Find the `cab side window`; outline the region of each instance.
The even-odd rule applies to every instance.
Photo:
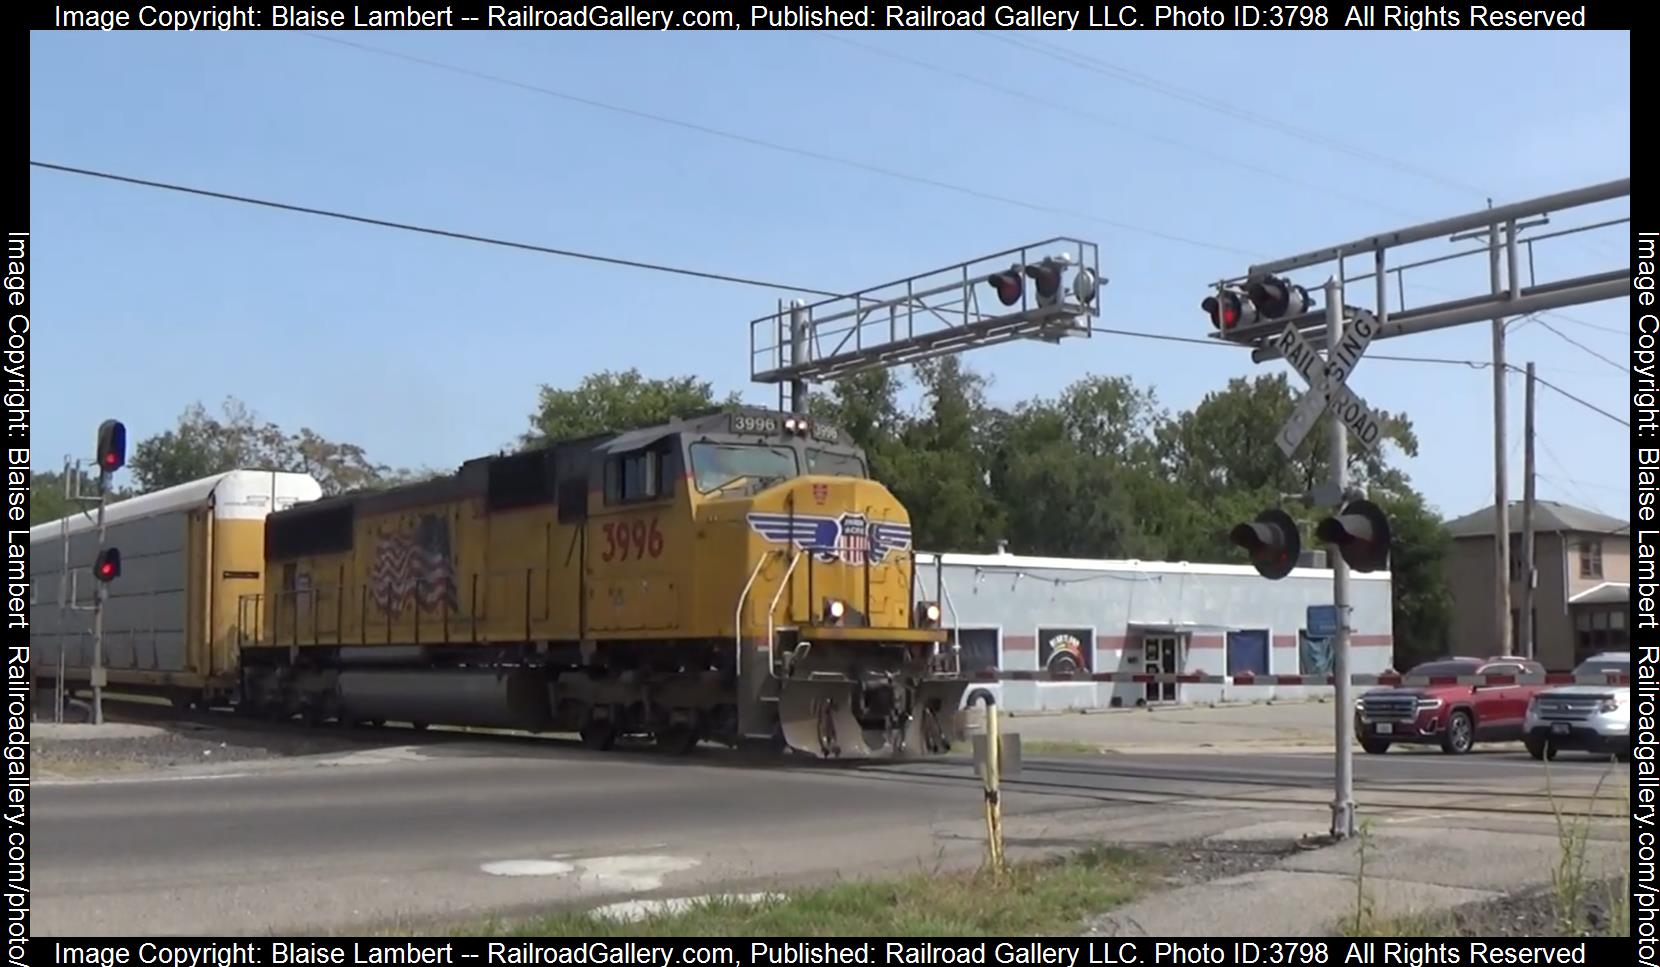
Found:
[[[604,488],[606,504],[611,505],[647,502],[669,498],[675,494],[674,484],[679,465],[673,448],[667,445],[660,444],[612,457],[606,461]]]

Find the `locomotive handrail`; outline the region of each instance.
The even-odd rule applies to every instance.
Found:
[[[960,640],[958,629],[960,621],[951,598],[948,586],[941,575],[938,585],[941,591],[941,595],[952,619],[952,651],[954,666],[951,670],[952,675],[961,675]],[[942,562],[936,561],[936,565],[942,571]]]
[[[804,552],[798,550],[791,560],[790,565],[781,579],[778,590],[773,597],[767,616],[767,670],[770,677],[777,681],[774,649],[775,637],[774,620],[779,600],[789,585],[789,581]]]
[[[740,596],[736,609],[734,625],[736,673],[741,676],[743,660],[742,627],[742,613],[749,594],[763,567],[774,552],[769,550],[761,555]]]

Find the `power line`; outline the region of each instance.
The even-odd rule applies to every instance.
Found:
[[[1554,310],[1547,310],[1543,313],[1565,322],[1581,326],[1586,328],[1616,335],[1629,336],[1628,330],[1624,330],[1589,322]]]
[[[1536,383],[1546,387],[1574,402],[1628,428],[1631,426],[1629,422],[1566,391],[1542,378],[1535,375],[1534,379]],[[1517,367],[1509,366],[1513,370],[1517,370]]]
[[[817,289],[641,261],[626,259],[423,226],[198,188],[70,166],[31,160],[32,167],[186,194],[428,235],[448,238],[645,270],[778,290],[786,290],[833,297],[841,294]]]
[[[1231,344],[1208,339],[1102,327],[1091,327],[1091,332],[1182,343],[1238,349]],[[1454,365],[1478,370],[1491,368],[1493,363],[1489,361],[1436,357],[1398,356],[1374,353],[1367,353],[1364,359],[1408,363]],[[1617,423],[1629,427],[1627,421],[1535,375],[1534,379],[1539,384]],[[1506,363],[1505,368],[1514,373],[1525,373],[1525,368]]]
[[[1248,162],[1221,152],[1193,144],[1132,125],[1117,119],[1083,109],[1073,102],[1059,102],[1052,98],[1005,86],[976,76],[832,33],[815,35],[820,39],[841,44],[927,71],[954,78],[1061,113],[1074,120],[1081,118],[1108,127],[1123,130],[1147,139],[1197,154],[1223,164],[1235,167],[1296,186],[1320,192],[1403,217],[1415,217],[1410,214],[1362,196],[1354,195]]]
[[[1372,151],[1355,147],[1321,134],[1289,124],[1280,119],[1265,116],[1194,91],[1176,86],[1094,56],[1073,51],[1061,45],[1044,42],[1030,42],[989,32],[981,36],[1031,52],[1058,58],[1082,69],[1105,75],[1222,114],[1366,160],[1462,191],[1486,195],[1483,189]]]
[[[1537,323],[1560,338],[1590,355],[1621,372],[1627,372],[1627,368],[1566,335],[1542,319],[1535,319]]]
[[[785,144],[569,93],[427,58],[384,49],[339,38],[301,31],[302,36],[367,53],[408,62],[522,90],[597,109],[625,115],[773,151],[852,168],[874,174],[1038,212],[1095,222],[1129,232],[1200,248],[1249,257],[1261,257],[1257,253],[1135,225],[1072,209],[1044,205],[827,153]]]

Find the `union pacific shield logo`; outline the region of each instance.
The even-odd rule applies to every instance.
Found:
[[[770,542],[788,544],[812,554],[820,562],[829,563],[840,561],[852,565],[881,564],[891,552],[911,547],[911,530],[909,525],[883,521],[871,522],[864,514],[848,513],[837,516],[767,513],[751,513],[747,517],[750,528]]]

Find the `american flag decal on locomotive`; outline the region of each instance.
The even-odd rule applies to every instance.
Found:
[[[444,604],[451,612],[458,608],[456,581],[451,559],[448,522],[442,516],[423,515],[414,530],[384,536],[380,539],[368,581],[370,597],[383,613],[399,614],[414,603],[428,612]]]
[[[891,552],[909,549],[911,545],[911,528],[905,524],[883,521],[870,522],[864,514],[848,513],[834,517],[830,516],[774,513],[750,513],[747,518],[752,529],[772,543],[787,543],[812,554],[821,562],[831,563],[839,560],[851,565],[881,564]]]

